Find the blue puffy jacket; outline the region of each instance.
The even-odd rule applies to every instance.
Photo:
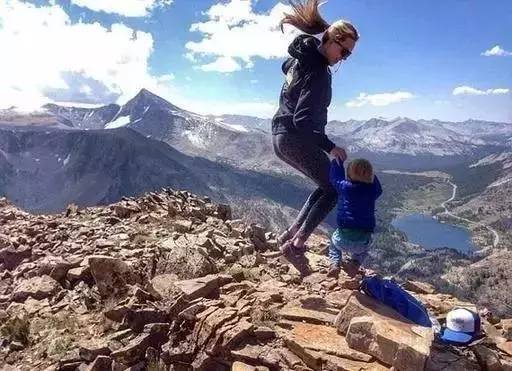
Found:
[[[382,193],[382,187],[376,175],[372,184],[353,181],[345,178],[345,171],[343,165],[339,165],[336,160],[331,161],[330,180],[332,184],[336,189],[338,193],[337,216],[338,227],[343,228],[349,228],[366,230],[372,232],[375,227],[375,202]]]

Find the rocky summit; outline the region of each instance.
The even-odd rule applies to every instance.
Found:
[[[480,310],[485,336],[468,347],[457,348],[437,343],[431,329],[417,326],[390,309],[358,291],[358,277],[343,271],[337,279],[327,277],[326,241],[319,237],[312,238],[306,256],[310,265],[306,273],[278,254],[277,236],[256,225],[246,225],[238,220],[231,220],[231,208],[187,192],[164,189],[138,198],[125,198],[118,203],[103,207],[79,208],[71,204],[63,214],[33,215],[18,209],[6,199],[0,199],[0,370],[238,370],[400,370],[512,370],[512,320],[497,318],[483,308],[477,308],[452,296],[438,293],[429,285],[421,282],[408,282],[403,286],[424,303],[433,315],[442,323],[448,311],[457,305]]]

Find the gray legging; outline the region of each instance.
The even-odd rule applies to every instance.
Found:
[[[324,151],[315,144],[296,134],[288,133],[274,135],[272,140],[274,151],[280,159],[299,171],[312,180],[317,184],[318,188],[311,193],[290,229],[299,231],[297,236],[305,240],[309,237],[314,230],[326,217],[336,204],[337,194],[335,189],[331,184],[329,180],[330,162],[328,157]]]

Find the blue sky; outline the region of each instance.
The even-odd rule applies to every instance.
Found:
[[[270,117],[274,112],[283,78],[279,68],[286,56],[286,46],[297,33],[288,27],[284,35],[275,27],[288,2],[271,0],[110,0],[39,0],[35,1],[5,0],[0,5],[0,45],[3,57],[0,61],[0,86],[8,87],[0,93],[0,105],[36,106],[49,101],[86,104],[123,103],[144,86],[176,104],[199,113],[237,113]],[[330,23],[340,18],[350,20],[359,30],[361,38],[351,58],[340,66],[333,79],[333,97],[329,119],[364,119],[381,116],[390,118],[399,116],[460,121],[471,118],[512,122],[512,0],[497,0],[492,2],[461,0],[331,0],[322,7],[322,14]]]

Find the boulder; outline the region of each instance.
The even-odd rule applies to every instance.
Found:
[[[368,316],[356,317],[351,320],[346,336],[346,340],[350,347],[373,356],[382,362],[400,371],[417,370],[423,370],[427,359],[430,353],[430,348],[433,338],[433,334],[431,329],[412,325],[408,323],[392,319],[385,319]]]
[[[218,297],[219,293],[219,283],[218,276],[214,275],[209,275],[201,278],[174,282],[174,286],[176,287],[184,294],[186,299],[190,301],[200,297]]]
[[[499,358],[498,354],[494,351],[483,345],[475,345],[472,349],[475,354],[479,364],[483,370],[490,371],[500,371],[504,369]]]
[[[340,334],[346,334],[351,320],[356,317],[367,316],[379,319],[393,319],[407,323],[412,324],[411,322],[389,307],[373,299],[366,295],[356,291],[349,299],[347,303],[339,313],[335,320],[335,325]]]
[[[134,284],[136,280],[131,267],[120,259],[107,256],[90,256],[88,260],[91,273],[98,288],[100,295],[104,297],[115,296],[126,291],[128,284]]]
[[[501,325],[503,330],[503,334],[506,339],[510,341],[512,341],[512,319],[506,319],[501,321]]]
[[[30,279],[21,281],[21,283],[16,286],[12,294],[12,298],[14,301],[21,302],[25,301],[29,296],[37,300],[41,300],[52,296],[59,291],[60,287],[59,283],[49,276],[43,275],[44,276],[30,278]]]
[[[160,246],[160,249],[165,252],[161,258],[157,261],[156,270],[156,274],[176,274],[181,279],[189,279],[201,277],[210,274],[218,273],[217,267],[205,248],[199,247],[192,241],[181,235],[178,239],[170,238],[163,241]]]
[[[29,247],[21,247],[17,249],[11,246],[9,246],[0,250],[0,261],[6,269],[11,270],[15,269],[23,260],[31,257],[32,253],[32,249]]]

